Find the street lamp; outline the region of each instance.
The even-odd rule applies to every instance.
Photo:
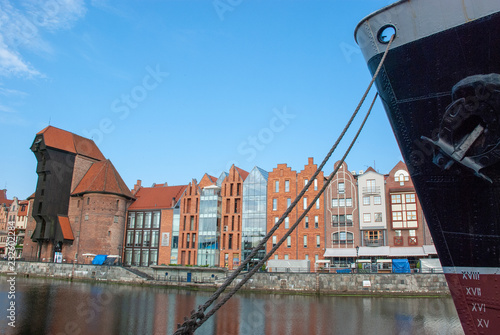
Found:
[[[357,274],[358,271],[358,266],[359,250],[359,246],[356,246],[356,259],[355,266],[356,264],[355,268]]]

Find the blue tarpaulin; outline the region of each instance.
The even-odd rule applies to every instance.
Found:
[[[351,269],[337,269],[336,272],[339,273],[351,273]]]
[[[92,262],[93,265],[102,265],[106,259],[107,257],[107,255],[96,255]]]
[[[395,273],[411,273],[410,267],[409,263],[407,259],[393,259],[392,262],[392,272]]]

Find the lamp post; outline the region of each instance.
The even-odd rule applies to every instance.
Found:
[[[355,265],[356,273],[358,273],[358,266],[359,250],[359,246],[356,246],[356,260]]]

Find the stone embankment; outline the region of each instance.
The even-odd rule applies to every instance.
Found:
[[[445,278],[443,274],[341,274],[319,273],[265,273],[257,273],[243,286],[242,290],[282,293],[305,294],[337,294],[354,295],[358,294],[375,295],[414,295],[419,296],[446,295],[450,294]],[[158,285],[183,288],[190,288],[214,290],[221,285],[228,274],[227,270],[221,269],[174,266],[160,266],[152,268],[145,268],[141,267],[129,268],[118,266],[107,266],[74,264],[64,264],[33,262],[18,262],[16,264],[16,273],[20,276],[30,276],[81,280],[114,282],[141,285]],[[0,262],[0,274],[8,274],[7,262]],[[244,275],[240,275],[232,285],[236,285]]]

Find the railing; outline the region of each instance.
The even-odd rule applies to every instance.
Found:
[[[347,226],[349,227],[353,226],[353,221],[351,220],[340,220],[338,221],[334,220],[332,224],[333,227],[343,226]]]
[[[364,246],[372,247],[377,246],[384,246],[384,239],[366,239],[365,237],[364,242]]]
[[[332,244],[334,248],[337,245],[342,244],[340,245],[345,244],[353,244],[354,242],[353,238],[348,240],[332,240]]]
[[[381,187],[379,186],[371,186],[369,187],[363,187],[362,189],[362,193],[365,194],[380,194],[381,190]]]

